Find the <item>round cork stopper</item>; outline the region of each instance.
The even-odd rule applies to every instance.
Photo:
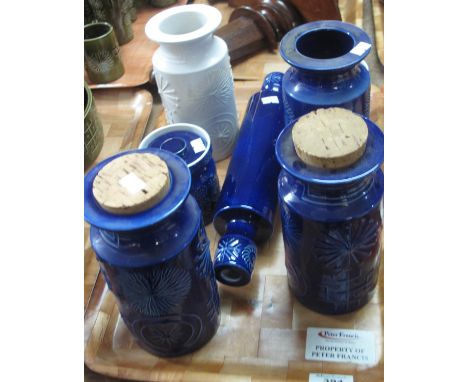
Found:
[[[292,137],[294,146],[297,154],[302,161],[309,165],[315,166],[328,169],[336,169],[348,166],[356,162],[364,153],[368,136],[368,130],[367,125],[363,119],[349,110],[341,108],[328,108],[315,110],[301,117],[294,125],[292,131]]]
[[[127,155],[121,156],[107,164],[99,171],[93,182],[93,195],[99,205],[105,210],[112,213],[123,215],[138,213],[152,207],[162,199],[168,192],[170,183],[169,172],[167,164],[156,155],[149,153],[133,153]]]

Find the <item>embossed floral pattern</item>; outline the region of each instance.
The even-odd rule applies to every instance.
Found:
[[[178,316],[167,316],[159,318],[143,319],[135,320],[131,325],[136,336],[142,340],[143,344],[161,355],[176,355],[186,353],[200,337],[203,331],[203,327],[201,319],[197,315],[191,314]]]
[[[189,273],[183,269],[165,264],[165,265],[154,267],[149,271],[145,272],[135,272],[119,270],[119,284],[122,285],[122,292],[124,301],[137,311],[148,316],[159,316],[171,313],[183,302],[191,288],[191,277]]]
[[[216,261],[220,263],[226,263],[239,264],[239,258],[244,262],[249,272],[252,272],[255,262],[256,249],[255,246],[246,243],[246,240],[243,240],[237,237],[231,237],[227,238],[222,238],[219,243],[216,253]]]
[[[86,55],[86,61],[87,69],[93,72],[100,73],[108,72],[114,67],[115,56],[117,56],[119,51],[117,47],[113,52],[104,50],[100,50]]]
[[[299,249],[302,235],[302,224],[301,219],[294,217],[291,213],[288,207],[283,203],[281,205],[281,217],[283,232],[283,238],[285,242],[294,252]]]
[[[176,122],[174,116],[179,106],[179,98],[176,93],[175,89],[170,85],[166,78],[162,76],[159,72],[155,72],[155,77],[157,84],[159,93],[165,110],[167,122],[170,123]]]
[[[213,267],[209,251],[209,241],[203,226],[201,224],[197,234],[198,238],[196,247],[195,262],[195,267],[198,272],[201,276],[205,278],[210,277],[213,273]]]
[[[203,217],[205,224],[211,221],[213,217],[214,211],[220,192],[218,179],[214,168],[213,170],[213,174],[208,177],[203,176],[201,179],[197,180],[192,177],[192,184],[191,193],[197,201],[202,211]]]
[[[150,326],[149,326],[145,332],[146,339],[150,342],[155,346],[162,348],[166,347],[171,348],[182,343],[191,335],[191,331],[189,326],[183,326],[177,322],[171,322],[173,323],[168,323]],[[189,332],[190,334],[186,333]]]
[[[314,247],[314,251],[316,260],[321,266],[325,272],[336,273],[351,269],[354,265],[358,265],[370,257],[379,239],[380,225],[376,220],[370,219],[358,219],[356,221],[340,225],[336,228],[324,231],[321,236],[317,239]]]
[[[211,290],[211,295],[207,302],[207,309],[208,307],[207,315],[209,320],[213,321],[217,320],[220,310],[220,303],[217,285],[213,265],[210,254],[209,243],[204,227],[201,224],[198,234],[197,254],[195,256],[195,263],[196,269],[203,278],[209,279]]]

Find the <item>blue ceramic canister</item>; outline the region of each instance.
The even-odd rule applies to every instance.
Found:
[[[191,184],[190,193],[197,201],[202,211],[205,226],[212,222],[215,208],[220,192],[219,180],[217,175],[215,163],[212,157],[212,148],[209,134],[199,126],[187,123],[177,123],[156,129],[143,139],[138,148],[146,148],[151,147],[163,149],[171,152],[182,158],[187,164],[191,173]]]
[[[158,356],[179,356],[193,351],[203,346],[214,336],[219,325],[220,308],[218,291],[209,249],[209,241],[205,232],[200,210],[194,198],[189,195],[190,183],[190,171],[182,159],[167,151],[155,149],[145,149],[122,152],[99,163],[85,176],[85,220],[91,225],[90,240],[108,286],[116,298],[122,319],[141,347]],[[102,195],[95,190],[107,181],[101,175],[119,160],[128,166],[118,173],[109,181],[109,199],[126,193],[123,204],[128,206],[127,197],[144,197],[148,192],[146,185],[153,181],[153,169],[148,170],[139,162],[135,165],[135,157],[142,155],[153,160],[155,156],[167,165],[165,194],[160,200],[139,212],[121,214],[104,209],[100,199]],[[146,178],[141,176],[141,170],[145,173]],[[133,169],[140,171],[136,176]]]
[[[367,126],[368,136],[364,153],[353,165],[339,169],[325,169],[305,164],[296,153],[292,137],[294,121],[283,130],[276,144],[276,154],[282,169],[278,181],[278,189],[286,264],[289,286],[296,297],[302,304],[311,309],[326,314],[338,314],[350,312],[359,308],[370,300],[377,284],[380,262],[380,253],[382,222],[382,202],[384,187],[384,178],[380,166],[383,162],[384,154],[384,140],[383,133],[373,122],[362,116]]]
[[[275,142],[284,125],[281,92],[282,73],[274,72],[266,76],[261,90],[250,98],[246,113],[240,130],[238,140],[230,162],[215,213],[214,222],[215,229],[221,235],[215,255],[215,273],[218,280],[228,285],[237,286],[245,285],[250,281],[256,259],[257,245],[262,244],[272,235],[273,221],[277,203],[276,183],[280,168],[275,158]]]
[[[370,110],[370,74],[367,64],[363,60],[371,50],[371,41],[369,37],[363,30],[352,24],[339,21],[329,20],[312,22],[301,25],[289,31],[282,39],[280,45],[280,53],[284,60],[291,66],[284,75],[283,84],[283,94],[286,125],[295,119],[315,109],[331,107],[340,107],[348,109],[368,117]]]

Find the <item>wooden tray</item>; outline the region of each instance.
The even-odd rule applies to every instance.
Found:
[[[115,300],[101,276],[97,278],[85,315],[85,363],[92,370],[105,375],[132,380],[163,381],[307,381],[310,372],[353,374],[356,382],[378,382],[383,380],[383,264],[378,288],[374,297],[370,303],[355,313],[337,316],[326,316],[308,310],[295,300],[288,289],[280,221],[277,213],[273,237],[260,249],[252,281],[247,287],[235,288],[219,284],[222,310],[220,327],[216,335],[205,347],[190,355],[169,359],[158,358],[141,349],[135,342],[120,318]],[[377,339],[377,364],[368,366],[335,363],[306,361],[304,357],[306,330],[308,326],[366,329],[374,331]],[[260,88],[261,82],[236,81],[235,88],[239,111],[242,120],[249,97]],[[219,237],[211,224],[206,229],[211,242],[210,249],[213,256]],[[224,181],[229,159],[217,163],[218,176]],[[372,112],[380,106],[373,103]],[[381,89],[374,87],[374,92],[378,93]],[[162,115],[159,122],[165,122]]]
[[[379,0],[372,0],[373,15],[375,32],[375,43],[376,45],[378,58],[382,65],[384,65],[384,4]]]
[[[93,95],[95,99],[96,105],[104,130],[104,145],[98,157],[94,163],[97,163],[111,155],[123,150],[137,147],[143,136],[152,107],[152,96],[147,90],[137,89],[116,89],[112,90],[94,90]],[[84,304],[85,310],[88,303],[91,292],[95,284],[99,271],[99,267],[89,243],[89,225],[85,223],[84,238],[85,242],[84,261]],[[93,167],[92,164],[89,169]]]
[[[157,13],[161,12],[165,8],[158,8],[146,6],[138,10],[137,18],[133,24],[134,38],[128,43],[120,47],[120,52],[125,70],[124,76],[112,82],[104,84],[95,84],[90,81],[85,70],[84,75],[85,80],[91,89],[135,87],[144,84],[149,81],[152,69],[152,57],[158,45],[148,39],[144,31],[145,26],[148,20]],[[186,4],[188,0],[179,0],[173,6]]]

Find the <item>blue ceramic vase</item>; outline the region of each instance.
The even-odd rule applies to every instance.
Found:
[[[372,122],[364,117],[369,133],[366,148],[362,157],[354,164],[346,168],[336,170],[327,170],[307,165],[297,156],[292,139],[292,123],[283,130],[276,144],[276,154],[282,169],[278,181],[278,195],[280,202],[281,217],[285,254],[285,260],[290,288],[298,300],[308,308],[326,314],[338,314],[350,312],[359,308],[369,301],[377,284],[379,271],[382,222],[382,200],[384,188],[384,179],[380,166],[383,162],[383,132]]]
[[[101,162],[85,176],[85,218],[91,225],[90,240],[108,286],[116,298],[122,319],[142,348],[158,356],[178,356],[194,351],[208,342],[218,330],[220,309],[218,291],[209,250],[209,241],[205,232],[200,210],[194,198],[189,195],[190,173],[184,161],[172,153],[155,149],[144,149],[120,153]],[[108,163],[116,158],[135,152],[156,154],[168,165],[171,182],[169,191],[160,202],[146,210],[132,215],[119,215],[107,212],[97,203],[93,195],[93,182],[99,171]]]
[[[237,286],[245,285],[250,281],[256,258],[257,246],[268,240],[272,233],[274,216],[277,204],[276,183],[280,168],[275,158],[274,144],[284,125],[281,92],[282,73],[273,72],[266,76],[261,90],[250,98],[246,113],[240,131],[237,143],[230,162],[215,213],[214,222],[215,229],[221,235],[216,252],[214,265],[216,277],[219,281],[228,285]]]
[[[204,224],[207,225],[212,222],[215,208],[220,192],[219,180],[217,175],[215,163],[212,157],[212,152],[211,141],[208,133],[200,127],[192,124],[184,123],[178,123],[159,128],[151,133],[143,139],[138,148],[146,148],[151,147],[163,149],[171,152],[182,158],[187,164],[191,173],[191,184],[190,193],[196,200],[202,211]]]
[[[282,39],[280,45],[280,53],[284,60],[291,66],[284,75],[283,84],[283,95],[286,125],[303,115],[318,108],[337,107],[345,108],[368,117],[370,109],[370,73],[367,65],[363,60],[371,50],[371,41],[368,35],[361,29],[354,25],[345,22],[329,20],[312,22],[297,27],[289,31]]]

